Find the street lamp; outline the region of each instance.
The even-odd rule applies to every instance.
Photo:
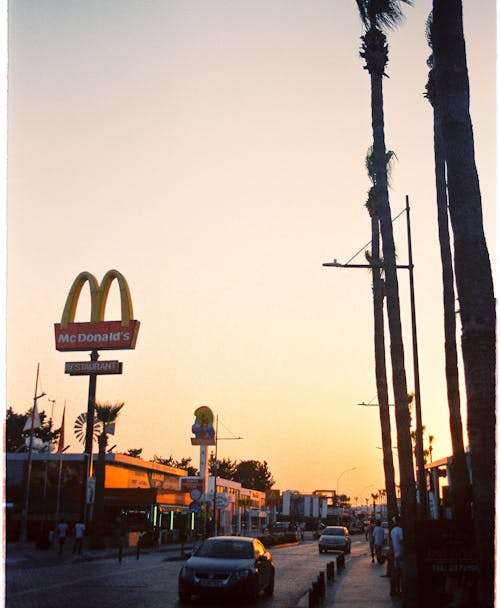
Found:
[[[346,473],[351,471],[356,470],[357,467],[354,467],[343,471],[339,476],[337,479],[337,486],[336,492],[338,498],[339,492],[339,481],[342,476]]]
[[[406,204],[405,209],[396,216],[393,221],[406,211],[407,227],[408,259],[408,265],[396,265],[396,269],[405,269],[409,270],[410,303],[413,356],[413,365],[415,389],[416,440],[417,480],[417,484],[419,491],[419,507],[421,519],[425,519],[427,510],[427,494],[425,472],[425,465],[423,455],[423,431],[420,392],[420,386],[417,333],[416,324],[415,299],[412,248],[410,218],[409,198],[406,194]],[[384,267],[383,263],[377,264],[353,264],[349,263],[371,243],[368,243],[360,250],[345,264],[339,263],[336,259],[332,262],[322,264],[326,267],[357,268],[366,268],[371,269]],[[359,405],[369,405],[363,403]]]
[[[336,491],[337,505],[337,510],[339,507],[339,481],[342,476],[346,473],[352,471],[356,469],[356,467],[353,467],[342,472],[337,479]],[[342,523],[343,517],[340,517],[338,523]],[[337,517],[339,517],[338,514]]]
[[[31,419],[27,467],[25,488],[23,509],[21,515],[20,539],[20,543],[26,543],[27,539],[28,517],[29,504],[30,486],[32,463],[33,443],[33,433],[34,429],[37,400],[46,395],[47,393],[43,392],[37,396],[39,373],[39,362],[37,368],[35,388]]]
[[[216,505],[216,498],[217,490],[216,486],[217,480],[217,473],[219,464],[217,459],[217,455],[218,441],[223,440],[239,440],[244,438],[240,437],[241,436],[235,437],[218,438],[218,414],[216,417],[215,442],[214,469],[214,484],[213,507],[213,535],[217,537],[217,528]]]

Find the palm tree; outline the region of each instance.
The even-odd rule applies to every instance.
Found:
[[[104,524],[104,498],[105,476],[105,471],[106,449],[110,427],[115,423],[120,412],[124,405],[123,402],[112,404],[108,402],[101,404],[96,401],[95,408],[96,417],[102,424],[102,430],[98,438],[98,461],[96,469],[96,481],[95,498],[94,519],[97,529]]]
[[[474,154],[474,142],[469,107],[469,85],[465,47],[461,0],[434,1],[433,6],[432,46],[436,70],[437,91],[442,119],[442,132],[446,159],[450,218],[453,231],[455,273],[462,329],[462,353],[467,394],[468,431],[470,451],[474,520],[479,563],[478,606],[484,608],[494,605],[495,515],[495,445],[496,423],[495,406],[496,388],[495,376],[496,366],[495,303],[490,261],[483,228],[481,196]]]
[[[433,109],[434,149],[437,214],[442,270],[445,350],[445,363],[450,433],[452,444],[453,459],[451,467],[451,481],[450,485],[454,516],[458,519],[470,519],[470,489],[463,438],[463,430],[460,406],[460,394],[457,350],[454,275],[448,221],[448,199],[446,181],[446,162],[442,134],[442,117],[436,92],[436,72],[432,52],[427,62],[430,69],[425,95]],[[432,13],[426,23],[426,36],[429,45],[432,51]]]
[[[373,502],[373,516],[375,519],[376,507],[376,500],[378,499],[379,495],[378,493],[371,493],[371,495]]]
[[[387,503],[389,522],[397,513],[397,502],[395,484],[395,474],[393,458],[386,362],[383,301],[384,297],[384,282],[382,276],[379,235],[380,231],[378,208],[376,199],[375,184],[376,178],[374,164],[373,146],[371,146],[367,153],[365,164],[372,186],[369,191],[366,206],[371,219],[372,248],[371,255],[367,257],[372,266],[373,305],[374,315],[374,335],[375,371],[382,441],[384,475],[387,493]],[[386,152],[386,165],[389,179],[391,163],[395,157],[395,152],[390,151]]]
[[[402,517],[405,537],[405,579],[404,583],[405,605],[410,608],[417,605],[417,590],[414,523],[417,515],[417,509],[407,395],[407,387],[401,324],[398,282],[396,266],[396,257],[388,192],[382,82],[388,58],[388,47],[383,30],[395,27],[403,18],[401,3],[411,5],[411,0],[356,0],[362,22],[365,28],[365,33],[362,37],[362,49],[360,55],[366,62],[365,68],[370,73],[372,126],[375,173],[375,188],[382,238],[388,320],[391,344],[391,358],[400,472]]]
[[[434,436],[429,434],[428,437],[428,448],[429,462],[432,463],[432,454],[433,448]]]

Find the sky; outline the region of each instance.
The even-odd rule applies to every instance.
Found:
[[[118,269],[127,279],[140,329],[135,350],[102,352],[101,358],[123,361],[123,375],[97,378],[97,401],[125,402],[111,443],[121,452],[142,447],[142,457],[191,457],[199,465],[199,449],[190,443],[195,408],[207,404],[219,418],[219,458],[266,461],[279,490],[334,489],[363,501],[384,486],[378,408],[357,406],[362,402],[377,403],[374,373],[371,279],[368,271],[322,267],[331,260],[361,262],[370,237],[370,221],[364,205],[370,184],[363,164],[371,139],[369,77],[358,54],[362,29],[355,1],[229,0],[90,0],[78,2],[11,0],[8,9],[8,87],[6,403],[20,414],[32,407],[38,363],[40,367],[38,391],[48,394],[37,402],[59,427],[66,406],[66,440],[72,453],[84,450],[72,431],[75,419],[87,409],[88,378],[64,375],[64,362],[87,360],[89,353],[62,353],[55,351],[54,324],[59,322],[72,281],[84,269],[100,279],[110,269]],[[425,22],[433,3],[427,0],[405,8],[406,22],[388,35],[389,61],[384,87],[386,146],[396,154],[390,197],[394,216],[410,201],[424,445],[431,433],[435,460],[451,454],[444,368],[441,278],[433,171],[432,110],[423,96],[428,73]],[[464,21],[477,166],[482,194],[485,233],[495,268],[496,156],[496,8],[494,0],[464,0]],[[400,270],[399,281],[408,388],[414,388],[410,324],[408,271]],[[393,223],[399,262],[408,261],[405,216]],[[113,284],[105,319],[120,319],[118,288]],[[90,300],[87,286],[80,297],[76,321],[89,321]]]

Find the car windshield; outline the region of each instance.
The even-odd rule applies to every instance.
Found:
[[[253,543],[247,541],[243,541],[222,539],[208,539],[193,553],[198,557],[208,557],[234,559],[251,559],[254,555]]]
[[[343,528],[339,527],[328,527],[323,530],[322,535],[343,536],[345,535],[344,530]]]

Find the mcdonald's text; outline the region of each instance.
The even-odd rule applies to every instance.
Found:
[[[68,323],[66,328],[62,329],[61,324],[55,324],[55,332],[56,350],[61,351],[106,350],[134,349],[140,325],[139,321],[131,320],[126,327],[121,321],[103,321],[95,323],[86,322],[80,323]]]

